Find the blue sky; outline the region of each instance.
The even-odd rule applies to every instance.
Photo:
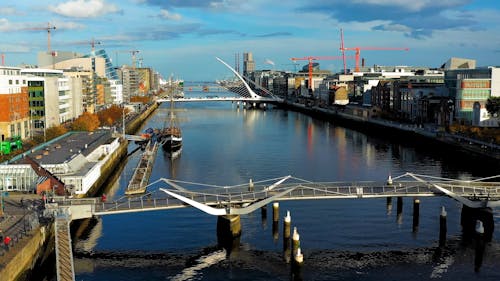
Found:
[[[36,53],[47,49],[47,31],[35,29],[46,27],[48,22],[57,27],[51,37],[52,49],[79,52],[89,52],[92,38],[102,43],[97,48],[104,48],[117,64],[130,63],[130,54],[115,51],[138,50],[144,66],[152,66],[164,76],[172,75],[188,80],[209,80],[220,79],[230,76],[229,71],[214,58],[219,56],[233,66],[235,53],[252,52],[258,69],[294,69],[290,58],[309,56],[340,56],[340,28],[344,29],[345,47],[371,46],[378,47],[409,47],[410,51],[361,51],[361,57],[365,58],[367,65],[405,65],[438,67],[451,56],[476,59],[479,66],[500,65],[500,5],[497,0],[317,0],[284,0],[280,1],[258,0],[214,0],[210,1],[178,0],[20,0],[0,2],[0,52],[4,53],[7,65],[15,66],[21,63],[36,64]],[[320,61],[322,69],[339,71],[342,66],[341,60]],[[347,65],[353,67],[354,63],[351,59]]]

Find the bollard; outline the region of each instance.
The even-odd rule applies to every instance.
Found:
[[[291,228],[291,218],[290,213],[291,212],[287,211],[287,215],[284,217],[283,230],[283,247],[284,251],[285,251],[290,248],[290,244]]]
[[[479,270],[482,264],[485,247],[484,231],[483,222],[479,220],[477,220],[476,225],[476,244],[475,251],[474,268],[475,272],[479,272]]]
[[[393,184],[392,178],[391,175],[389,175],[387,181],[387,185],[390,186]]]
[[[441,247],[445,246],[446,239],[447,225],[446,221],[447,213],[444,206],[442,206],[440,217],[440,225],[439,242],[439,246]]]
[[[419,212],[420,200],[418,199],[414,199],[413,210],[413,232],[417,232],[419,223]]]
[[[301,251],[300,247],[299,247],[295,256],[292,264],[292,280],[296,281],[300,281],[303,280],[302,273],[302,269],[304,261],[303,260],[303,255]]]
[[[273,204],[273,222],[275,222],[279,221],[279,204],[280,203],[276,202],[274,203]]]

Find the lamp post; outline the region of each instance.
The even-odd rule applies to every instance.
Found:
[[[125,104],[123,104],[122,115],[122,124],[123,126],[122,131],[123,135],[123,139],[125,139],[125,133],[126,135],[125,129],[126,131],[125,127],[126,129],[125,122]]]

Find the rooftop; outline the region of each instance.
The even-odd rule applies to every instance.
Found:
[[[59,164],[71,159],[80,153],[86,156],[88,155],[98,147],[109,142],[111,138],[110,132],[106,130],[99,130],[101,131],[89,132],[70,132],[62,136],[37,147],[23,154],[29,156],[39,163],[42,164]],[[22,155],[13,159],[10,163],[17,164],[22,163]]]

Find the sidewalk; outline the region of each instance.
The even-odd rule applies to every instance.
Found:
[[[28,239],[22,239],[30,234],[31,230],[39,227],[38,213],[44,208],[40,196],[35,194],[23,194],[9,193],[9,195],[3,198],[5,206],[3,216],[0,217],[0,269],[4,266],[6,262],[10,260],[11,256],[15,254],[18,247]],[[9,237],[10,241],[8,247],[4,243],[4,237]]]

